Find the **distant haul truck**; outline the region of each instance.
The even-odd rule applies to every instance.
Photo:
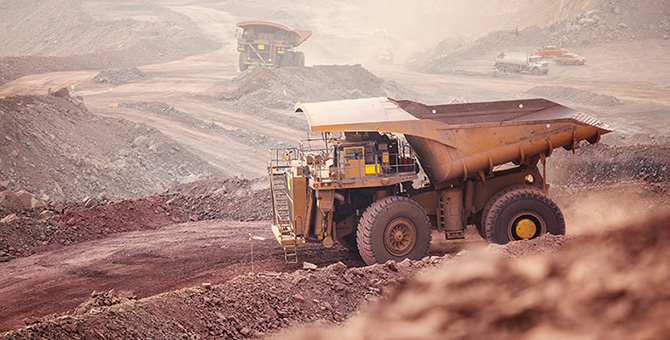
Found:
[[[506,53],[500,52],[495,58],[495,67],[498,71],[505,72],[528,73],[535,75],[546,75],[549,71],[549,63],[540,56],[533,55],[529,55],[522,53]]]
[[[274,67],[283,67],[294,66],[301,67],[305,65],[305,57],[303,52],[296,51],[296,48],[311,36],[312,32],[308,30],[296,30],[280,24],[268,22],[254,21],[238,22],[238,44],[237,49],[239,53],[239,67],[240,71],[244,71],[251,65],[258,65]]]
[[[384,98],[367,98],[341,101],[297,104],[296,111],[305,114],[311,131],[322,133],[322,139],[309,140],[295,148],[273,149],[269,168],[274,219],[272,229],[289,262],[297,262],[297,247],[304,242],[320,242],[328,248],[336,242],[350,249],[357,249],[367,264],[383,263],[389,260],[420,259],[425,256],[430,244],[432,227],[442,231],[447,239],[463,239],[466,225],[475,225],[478,232],[488,242],[501,244],[517,240],[532,239],[547,233],[565,234],[565,221],[559,208],[547,194],[545,164],[555,148],[576,149],[583,140],[594,143],[611,130],[608,126],[582,113],[547,100],[537,99],[442,105],[425,105],[417,102]]]

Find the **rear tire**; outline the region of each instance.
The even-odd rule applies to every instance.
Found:
[[[248,69],[249,65],[245,63],[247,58],[245,53],[240,53],[238,62],[239,64],[239,68],[240,72],[242,72]]]
[[[293,66],[300,67],[304,67],[305,65],[305,56],[303,52],[295,52],[293,59]]]
[[[360,255],[367,264],[383,263],[389,260],[401,261],[407,258],[418,260],[426,256],[431,240],[431,223],[423,208],[416,202],[406,197],[390,196],[374,202],[364,211],[357,228],[357,243]]]
[[[503,244],[517,240],[535,238],[546,233],[561,235],[565,235],[565,221],[562,213],[556,203],[552,200],[540,189],[526,185],[518,185],[505,188],[490,198],[482,214],[482,225],[486,240],[491,243]]]
[[[295,57],[293,53],[294,52],[284,52],[279,59],[278,66],[281,67],[288,67],[293,66],[294,59]]]

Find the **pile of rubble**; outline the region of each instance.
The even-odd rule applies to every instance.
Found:
[[[45,201],[78,201],[87,196],[96,196],[104,192],[111,199],[140,196],[161,191],[173,186],[218,174],[218,170],[186,150],[156,130],[145,125],[114,118],[105,118],[94,115],[80,102],[69,97],[66,89],[47,96],[20,96],[0,99],[0,132],[4,137],[0,143],[0,179],[8,179]]]
[[[138,230],[151,230],[178,223],[194,221],[218,219],[242,221],[270,220],[272,212],[270,190],[264,181],[235,178],[203,180],[172,188],[160,194],[134,199],[111,202],[105,193],[96,197],[85,197],[82,201],[62,203],[42,202],[23,190],[5,190],[0,193],[0,262],[31,255],[41,250],[56,246],[65,246],[89,240],[98,239],[113,234]]]
[[[574,155],[566,151],[556,152],[548,163],[548,173],[553,183],[561,185],[598,185],[633,182],[639,182],[651,184],[666,184],[670,182],[670,145],[657,145],[613,146],[602,143],[595,144],[583,144]]]
[[[256,116],[261,115],[270,120],[300,129],[307,129],[307,123],[302,116],[277,114],[289,110],[297,102],[308,102],[375,97],[389,97],[410,99],[415,98],[417,94],[392,81],[386,81],[374,75],[360,65],[329,65],[327,66],[276,68],[258,67],[252,67],[234,79],[221,96],[222,100],[245,112],[251,112]]]
[[[670,326],[666,321],[670,315],[670,291],[666,288],[670,277],[670,249],[666,246],[670,239],[670,217],[643,221],[616,231],[570,239],[558,252],[512,260],[483,253],[470,253],[439,268],[420,273],[399,292],[387,300],[355,317],[343,326],[329,329],[312,325],[309,329],[283,335],[279,338],[320,340],[341,339],[510,339],[637,338],[662,339],[670,337]]]
[[[135,67],[129,67],[131,68],[108,69],[102,71],[91,80],[93,83],[118,85],[126,83],[135,80],[146,78],[148,77],[148,75]]]

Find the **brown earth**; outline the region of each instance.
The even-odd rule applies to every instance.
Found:
[[[189,55],[210,52],[218,48],[219,44],[204,37],[188,17],[161,6],[146,4],[134,7],[102,2],[88,2],[76,0],[56,0],[47,2],[30,4],[21,2],[3,4],[0,13],[0,44],[4,47],[0,55],[0,84],[26,75],[39,73],[76,70],[94,70],[134,66],[182,58]]]
[[[326,330],[314,327],[294,333],[285,334],[280,338],[307,339],[468,339],[493,338],[501,339],[592,338],[661,339],[670,337],[670,326],[666,321],[670,313],[669,266],[670,217],[659,217],[625,227],[617,231],[569,239],[561,249],[554,253],[511,260],[486,254],[467,254],[456,261],[448,262],[440,268],[420,273],[400,291],[389,299],[353,318],[344,326]]]
[[[49,215],[40,214],[41,210],[20,212],[16,219],[0,223],[0,262],[31,255],[37,252],[58,248],[90,240],[100,239],[112,234],[141,230],[153,230],[169,225],[190,221],[221,219],[239,221],[248,221],[269,220],[271,216],[270,196],[269,189],[258,186],[264,182],[232,178],[197,181],[186,185],[175,187],[161,194],[135,199],[123,200],[112,203],[95,201],[98,206],[90,208],[81,204],[66,203],[48,207]]]
[[[211,176],[217,173],[215,169],[151,127],[116,118],[104,118],[94,115],[81,102],[66,95],[60,97],[50,96],[20,96],[0,99],[0,132],[4,137],[0,142],[0,179],[10,179],[14,184],[24,188],[46,201],[80,200],[86,196],[97,196],[104,192],[109,197],[115,199],[142,195],[163,190],[175,185]]]

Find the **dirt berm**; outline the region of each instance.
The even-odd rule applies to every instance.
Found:
[[[420,274],[401,291],[390,299],[368,310],[342,327],[326,330],[315,328],[280,337],[296,339],[490,339],[666,339],[670,337],[670,291],[667,286],[670,281],[670,217],[641,221],[621,230],[571,239],[556,253],[513,260],[481,254],[468,254],[456,261],[446,263],[443,267]]]
[[[311,102],[384,96],[407,99],[415,99],[417,94],[392,81],[386,81],[376,76],[360,65],[323,65],[325,66],[276,68],[252,67],[234,79],[223,92],[221,99],[244,112],[249,112],[256,116],[260,115],[290,126],[300,128],[306,128],[306,122],[302,116],[296,115],[289,116],[277,114],[292,108],[296,102]]]
[[[8,179],[45,201],[80,200],[86,196],[96,196],[103,192],[111,199],[140,196],[161,191],[173,186],[216,174],[217,170],[192,154],[156,130],[145,125],[118,119],[102,118],[91,113],[82,103],[70,98],[65,90],[63,97],[47,96],[22,96],[0,99],[0,134],[5,137],[0,140],[0,179]]]

